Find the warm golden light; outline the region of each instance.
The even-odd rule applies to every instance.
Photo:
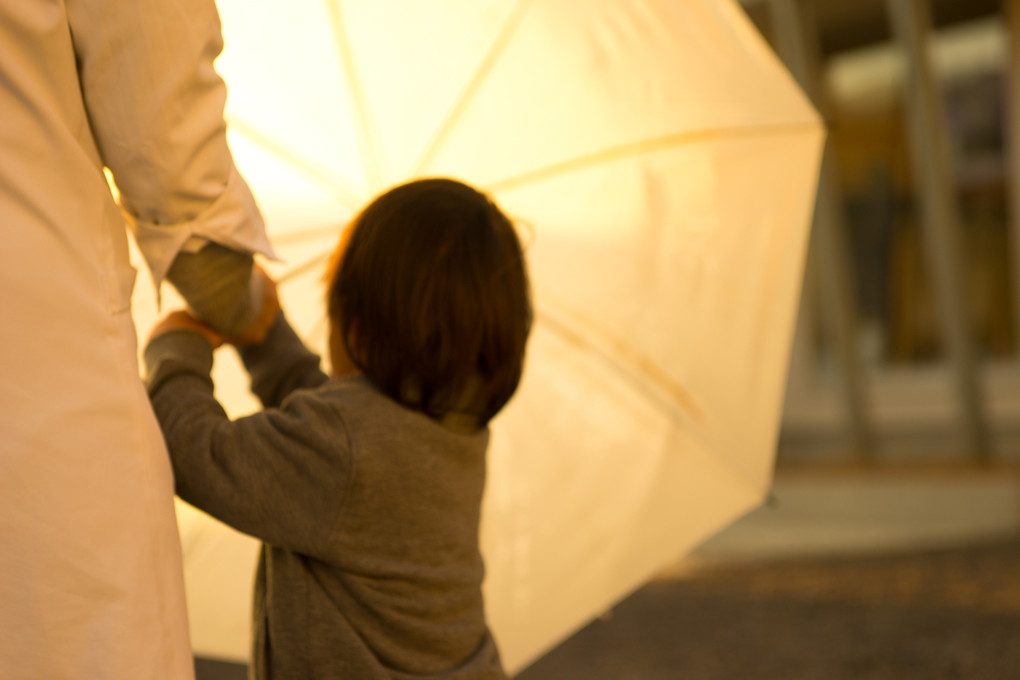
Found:
[[[767,488],[822,135],[817,115],[737,7],[727,0],[322,1],[219,0],[226,48],[217,64],[229,87],[227,111],[232,149],[264,212],[279,254],[287,261],[275,274],[295,269],[280,291],[295,327],[321,336],[321,266],[350,216],[377,191],[415,176],[452,176],[491,191],[503,208],[534,230],[528,249],[538,317],[522,390],[494,425],[483,529],[488,614],[508,670],[515,671],[630,591],[660,567],[761,501]],[[188,514],[183,527],[193,642],[199,654],[243,658],[247,655],[247,599],[216,584],[248,578],[250,550]],[[217,387],[223,396],[245,385],[217,363]]]

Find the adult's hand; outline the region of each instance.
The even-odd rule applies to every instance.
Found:
[[[149,334],[149,342],[161,335],[170,331],[181,329],[190,330],[201,334],[209,343],[214,350],[223,344],[225,339],[215,331],[194,318],[190,313],[184,310],[178,310],[170,313],[155,325]]]
[[[238,336],[227,338],[226,341],[237,347],[259,344],[263,341],[271,328],[280,309],[276,283],[260,266],[256,264],[253,273],[262,289],[262,304],[260,312],[253,322]]]

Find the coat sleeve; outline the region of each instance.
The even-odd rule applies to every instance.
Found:
[[[279,407],[290,394],[296,390],[319,387],[328,381],[328,377],[320,368],[320,357],[308,350],[287,321],[284,314],[280,312],[262,343],[242,348],[239,354],[251,378],[251,389],[266,408]]]
[[[244,253],[260,252],[271,254],[262,219],[246,183],[236,169],[226,141],[224,116],[225,86],[212,65],[223,46],[218,13],[213,0],[65,0],[89,124],[103,160],[112,173],[120,193],[121,204],[133,224],[136,240],[158,284],[186,243],[212,241]]]
[[[270,409],[231,422],[214,397],[209,371],[212,364],[211,348],[199,334],[178,329],[156,337],[146,349],[147,387],[171,457],[177,494],[187,502],[235,528],[274,546],[313,556],[324,557],[331,531],[338,520],[352,470],[350,444],[343,415],[311,390],[297,391],[278,409]]]

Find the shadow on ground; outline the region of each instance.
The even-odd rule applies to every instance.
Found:
[[[765,564],[705,566],[693,573],[653,581],[518,676],[519,680],[799,680],[924,680],[931,679],[1004,680],[1020,677],[1020,537],[959,548],[869,557],[789,560]]]

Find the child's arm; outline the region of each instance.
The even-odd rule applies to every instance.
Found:
[[[278,407],[294,390],[317,387],[328,381],[328,376],[320,369],[320,357],[308,350],[290,326],[282,312],[280,312],[262,342],[238,348],[239,354],[251,377],[251,389],[266,408]]]
[[[329,379],[320,369],[320,358],[308,350],[290,327],[281,310],[275,283],[261,267],[256,266],[254,272],[263,292],[262,311],[249,328],[238,337],[225,339],[236,347],[251,377],[251,388],[265,408],[278,407],[288,395],[296,389],[318,387]]]
[[[312,555],[320,554],[337,517],[350,472],[349,445],[342,415],[314,393],[297,393],[279,409],[273,409],[231,422],[213,395],[213,385],[209,375],[212,364],[212,347],[199,331],[178,327],[154,336],[145,350],[148,391],[172,459],[177,494],[183,499],[237,529],[277,546]]]

